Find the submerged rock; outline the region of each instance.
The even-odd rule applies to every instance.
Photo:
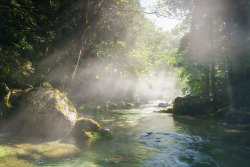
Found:
[[[0,159],[0,167],[36,167],[36,165],[31,163],[26,160],[20,159],[17,157],[8,157],[6,158]]]
[[[58,141],[52,141],[37,143],[22,143],[5,146],[4,148],[8,153],[9,151],[9,155],[4,158],[0,159],[0,167],[2,167],[1,164],[3,164],[3,167],[10,166],[10,167],[25,166],[37,166],[30,162],[34,162],[39,163],[46,161],[54,161],[52,162],[60,161],[63,159],[69,158],[73,158],[77,156],[81,153],[80,149],[76,146],[71,144],[65,143],[64,143],[60,140],[56,140]]]
[[[150,135],[154,132],[146,132],[147,135]]]
[[[21,158],[30,160],[34,160],[38,161],[44,159],[48,159],[52,161],[56,161],[61,159],[64,158],[69,158],[77,156],[80,152],[79,148],[78,148],[74,145],[66,143],[61,142],[61,140],[56,140],[58,141],[43,142],[45,143],[35,144],[17,144],[10,147],[9,147],[17,156]]]

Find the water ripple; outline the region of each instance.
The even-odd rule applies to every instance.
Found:
[[[155,154],[152,160],[151,160],[141,166],[159,166],[177,167],[182,166],[180,167],[197,166],[222,166],[211,157],[201,152],[204,144],[210,141],[205,139],[199,136],[192,136],[184,134],[175,133],[161,132],[143,132],[139,138],[139,143],[143,143],[151,147],[155,148]]]

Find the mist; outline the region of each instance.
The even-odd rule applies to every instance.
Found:
[[[89,59],[87,65],[78,67],[75,78],[74,83],[71,89],[67,91],[70,99],[78,104],[85,103],[98,103],[102,104],[106,101],[121,101],[127,98],[131,100],[139,99],[143,100],[158,99],[163,99],[169,101],[173,100],[176,97],[182,95],[181,89],[180,82],[173,70],[163,70],[159,72],[152,72],[153,74],[144,75],[142,76],[130,75],[126,75],[122,68],[114,64],[108,64],[104,62],[97,59]],[[70,79],[71,75],[65,75],[65,71],[62,70],[62,68],[55,68],[50,73],[46,79],[48,81],[53,85],[62,85],[69,81],[65,80],[65,78]],[[51,62],[53,58],[53,56],[48,59],[40,64]],[[66,89],[65,87],[60,89]]]
[[[150,20],[140,13],[121,13],[117,16],[114,11],[104,8],[104,13],[98,23],[93,25],[88,36],[91,40],[86,40],[82,52],[79,63],[76,69],[74,78],[71,78],[76,66],[77,58],[75,55],[78,54],[73,44],[61,43],[65,46],[57,50],[51,51],[48,56],[37,64],[37,73],[41,82],[46,81],[63,91],[67,92],[67,94],[74,103],[78,105],[88,103],[103,104],[109,101],[119,102],[128,99],[131,101],[139,99],[141,100],[160,99],[171,101],[176,97],[182,95],[180,81],[176,75],[174,69],[167,66],[167,60],[161,58],[160,55],[167,55],[170,50],[177,47],[174,43],[165,39],[170,37],[169,33],[159,31]],[[129,19],[124,24],[127,26],[116,24],[125,16],[129,14]],[[108,27],[100,29],[99,24],[103,24]],[[164,67],[159,69],[158,66]],[[111,12],[111,16],[108,12]]]

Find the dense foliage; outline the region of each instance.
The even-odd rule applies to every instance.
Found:
[[[175,1],[176,2],[162,0],[155,7],[155,12],[168,17],[181,17],[184,19],[182,32],[185,34],[180,41],[179,49],[174,49],[168,56],[169,65],[170,64],[178,68],[178,74],[187,84],[185,91],[197,96],[208,97],[214,102],[215,107],[222,105],[235,104],[237,108],[249,106],[250,70],[250,55],[249,48],[250,44],[249,9],[250,1],[242,0],[236,1],[226,0],[221,0],[199,1],[195,0]]]
[[[155,27],[141,12],[139,0],[127,1],[129,0],[100,0],[96,1],[88,0],[69,0],[65,1],[51,0],[28,1],[26,0],[5,0],[0,6],[1,13],[0,38],[0,81],[11,88],[23,88],[25,84],[30,84],[34,86],[38,86],[45,82],[49,82],[52,86],[68,92],[68,94],[74,102],[81,104],[93,102],[98,103],[105,103],[109,101],[128,99],[134,98],[135,86],[136,80],[145,79],[146,75],[152,75],[156,69],[153,64],[165,64],[159,62],[162,58],[165,48],[164,44],[168,35],[167,33],[158,32]]]

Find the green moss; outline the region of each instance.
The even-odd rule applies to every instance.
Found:
[[[97,132],[85,132],[85,137],[90,141],[94,142],[102,140],[108,140],[113,138],[112,134],[108,133],[104,134]]]
[[[173,113],[173,106],[168,106],[167,108],[163,109],[162,109],[156,112],[163,113]]]
[[[66,103],[61,104],[63,103],[60,103],[60,101],[56,102],[56,107],[60,110],[65,110],[65,105],[69,107],[72,106],[74,106],[69,99],[68,99],[66,94],[62,92],[61,92],[58,90],[53,88],[55,92],[59,95],[61,99],[64,99],[62,100]],[[78,113],[76,109],[74,108],[71,109],[74,110],[74,111],[77,115],[78,117]]]
[[[1,164],[3,164],[3,167],[9,166],[12,167],[33,166],[33,165],[29,163],[41,161],[47,160],[45,161],[55,162],[63,160],[61,159],[77,157],[81,152],[81,150],[74,145],[62,142],[61,140],[55,140],[57,141],[52,141],[33,144],[31,143],[22,143],[13,145],[9,145],[4,149],[11,150],[11,155],[10,152],[6,151],[8,154],[5,153],[5,158],[2,158],[1,154],[2,150],[0,147],[0,167],[2,167]]]
[[[52,85],[50,83],[46,82],[45,82],[41,85],[47,87],[51,87],[52,89]]]
[[[80,110],[84,110],[86,105],[87,104],[83,104],[80,106],[79,107]]]
[[[84,110],[87,111],[96,111],[97,109],[97,105],[95,104],[87,104],[84,106]]]
[[[35,167],[35,165],[31,163],[26,160],[20,159],[16,157],[9,157],[11,158],[6,158],[0,159],[1,160],[0,163],[0,167]]]
[[[13,107],[10,102],[9,100],[10,98],[11,93],[9,90],[8,92],[4,98],[5,105],[10,109],[10,108],[14,108]]]
[[[117,104],[111,101],[108,101],[106,105],[106,110],[108,111],[116,108],[117,106]]]
[[[5,150],[1,145],[0,147],[0,158],[6,157],[6,156],[10,155],[10,151]]]
[[[125,109],[131,109],[132,108],[132,104],[131,103],[126,101],[122,101],[122,108]]]

